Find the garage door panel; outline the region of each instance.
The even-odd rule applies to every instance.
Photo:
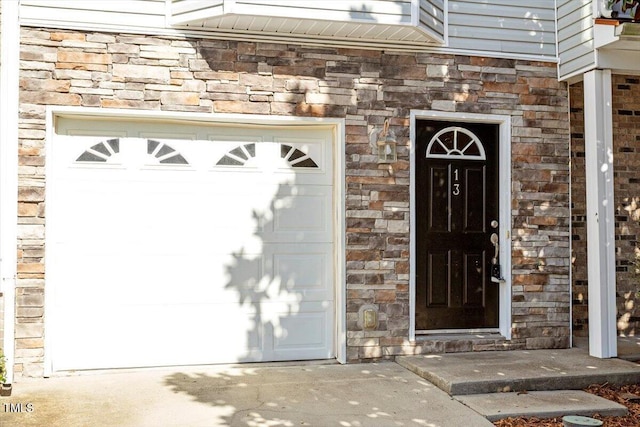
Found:
[[[169,238],[181,238],[189,240],[206,228],[214,227],[225,230],[229,230],[229,224],[241,224],[245,231],[254,224],[248,231],[255,231],[257,227],[250,211],[241,216],[225,210],[217,211],[216,204],[202,199],[202,195],[195,192],[163,191],[159,189],[148,188],[140,191],[141,185],[120,183],[114,183],[110,188],[77,188],[73,185],[68,186],[70,195],[60,200],[61,204],[75,206],[60,219],[68,223],[64,234],[60,233],[58,239],[71,242],[84,239],[88,228],[97,240],[104,241],[135,243],[153,242]],[[247,207],[246,203],[237,207],[240,211]],[[118,238],[107,238],[113,233],[117,233]]]
[[[192,302],[232,302],[258,299],[288,301],[325,301],[333,298],[332,263],[328,254],[329,244],[290,245],[266,245],[263,252],[238,254],[210,253],[206,255],[143,253],[115,251],[111,253],[90,254],[81,248],[76,251],[67,251],[68,256],[56,261],[58,270],[70,272],[67,279],[69,285],[56,289],[56,295],[72,308],[73,304],[88,300],[118,300],[126,295],[121,304]]]
[[[279,193],[272,204],[273,220],[263,226],[263,238],[277,240],[283,238],[293,241],[331,241],[331,230],[332,218],[325,213],[331,212],[331,189],[324,187],[307,188],[295,189],[297,194],[291,195]]]
[[[76,257],[77,265],[65,265],[59,266],[65,271],[71,271],[66,285],[55,291],[56,297],[62,300],[60,306],[73,310],[75,304],[80,304],[89,301],[97,304],[101,302],[123,305],[137,304],[141,305],[209,302],[234,303],[238,301],[238,286],[224,277],[224,266],[211,266],[203,261],[194,263],[192,268],[176,268],[176,258],[171,256],[162,258],[149,256],[123,260],[119,257]],[[251,277],[260,277],[257,270]]]
[[[260,303],[235,306],[219,304],[128,305],[110,309],[80,308],[74,321],[60,322],[66,333],[55,337],[55,345],[66,349],[68,356],[58,360],[55,370],[194,364],[244,362],[265,360],[288,360],[292,358],[331,358],[331,308],[329,303],[314,303],[290,304],[280,303]],[[107,318],[109,322],[93,322],[97,318]],[[117,343],[118,351],[113,351],[113,343]],[[189,325],[189,330],[185,330],[184,325]]]
[[[256,324],[254,307],[227,307],[223,305],[190,304],[186,305],[174,304],[170,305],[137,305],[121,306],[113,310],[76,309],[77,316],[76,321],[60,321],[60,328],[64,328],[65,333],[54,336],[54,355],[56,348],[64,349],[65,357],[54,358],[54,370],[114,368],[148,366],[163,366],[184,364],[226,363],[259,360],[263,353],[264,344],[262,326]],[[104,323],[98,319],[110,319]]]
[[[332,240],[332,220],[327,215],[331,206],[331,188],[319,186],[286,188],[286,191],[271,195],[277,188],[259,185],[229,186],[224,189],[215,188],[220,183],[192,184],[188,187],[147,182],[125,182],[93,183],[81,182],[81,175],[76,180],[62,182],[68,190],[67,196],[59,200],[62,204],[75,206],[64,217],[69,222],[68,231],[62,238],[73,241],[74,236],[83,238],[88,229],[103,241],[101,233],[115,231],[108,225],[114,221],[120,221],[117,231],[126,242],[153,241],[169,234],[190,238],[196,234],[210,233],[203,237],[237,241],[254,235],[266,242],[285,240],[290,241],[323,242]],[[243,242],[235,246],[241,247]]]
[[[278,325],[274,330],[274,334],[273,351],[284,359],[288,358],[287,354],[299,352],[302,347],[310,351],[314,351],[319,353],[318,358],[326,358],[331,356],[327,353],[328,343],[331,339],[330,329],[331,319],[327,318],[327,309],[320,309],[319,311],[313,312],[306,311],[296,316],[291,316],[287,314],[278,318]],[[299,326],[304,323],[303,329]]]
[[[280,130],[239,132],[237,128],[228,128],[212,140],[197,128],[187,140],[188,131],[174,134],[186,139],[156,138],[150,143],[155,131],[142,134],[131,127],[129,135],[137,135],[97,149],[106,159],[97,163],[78,161],[79,154],[100,143],[101,138],[59,136],[54,140],[52,176],[48,176],[47,283],[53,297],[51,319],[52,362],[55,370],[323,358],[333,357],[334,292],[333,193],[331,166],[331,132],[311,130],[307,142],[302,129],[290,132]],[[163,164],[158,161],[176,151],[188,164]],[[242,162],[217,161],[227,155]]]
[[[333,289],[331,275],[331,260],[326,251],[326,245],[310,245],[303,248],[298,245],[289,245],[289,251],[280,248],[272,254],[273,266],[272,276],[280,279],[282,291],[304,294],[305,298],[316,300],[324,300],[333,296]],[[267,248],[265,256],[269,256],[269,248]],[[299,251],[292,251],[299,248]]]
[[[329,151],[327,149],[326,138],[318,137],[311,135],[274,135],[273,141],[281,146],[281,156],[288,160],[289,166],[297,169],[304,178],[314,179],[308,176],[314,174],[325,177],[327,174],[331,176],[332,163],[330,161]]]

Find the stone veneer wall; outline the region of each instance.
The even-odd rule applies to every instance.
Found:
[[[16,371],[19,376],[42,376],[44,324],[43,316],[45,211],[44,188],[45,106],[54,105],[172,111],[338,117],[346,119],[346,206],[348,359],[352,361],[390,357],[394,355],[447,350],[442,347],[408,343],[409,314],[409,110],[418,109],[512,115],[513,191],[512,196],[513,228],[513,341],[501,345],[484,344],[475,349],[567,347],[569,333],[569,151],[568,100],[566,85],[556,80],[556,65],[549,63],[425,53],[385,53],[380,51],[160,37],[36,29],[23,29],[20,80],[19,272],[17,294]],[[369,145],[368,132],[388,119],[399,140],[399,160],[394,165],[378,165]],[[358,309],[367,303],[378,306],[381,320],[377,330],[365,331],[358,327]]]
[[[624,335],[637,335],[640,331],[640,311],[637,304],[640,299],[640,276],[636,271],[635,263],[640,255],[637,248],[640,237],[640,79],[636,76],[612,75],[613,112],[614,186],[615,212],[616,269],[616,281],[618,316],[618,333]],[[574,335],[578,337],[588,337],[588,294],[586,238],[586,206],[584,128],[584,92],[582,83],[576,83],[570,87],[571,110],[572,176],[572,228],[573,274],[572,278],[573,298],[573,325]]]
[[[3,349],[4,341],[4,301],[5,300],[4,296],[2,292],[0,292],[0,349]],[[0,3],[0,21],[1,23],[2,4],[1,0]],[[2,26],[0,24],[0,35],[2,30]],[[1,42],[0,44],[0,51],[1,49]]]

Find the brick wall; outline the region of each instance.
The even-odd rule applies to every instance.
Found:
[[[588,337],[588,301],[587,296],[588,292],[586,254],[586,193],[584,131],[584,92],[582,83],[570,85],[571,163],[571,190],[572,198],[571,209],[572,231],[572,319],[573,335],[577,337]]]
[[[638,256],[638,242],[640,238],[640,119],[640,79],[636,76],[612,75],[613,112],[614,186],[615,212],[616,271],[616,287],[618,315],[618,333],[625,335],[636,335],[640,330],[640,313],[636,304],[640,298],[640,276],[636,270],[635,263]],[[571,110],[572,169],[572,205],[573,275],[572,279],[573,297],[573,321],[574,335],[579,337],[588,336],[588,293],[586,243],[586,195],[585,190],[583,90],[582,82],[570,86]]]
[[[394,54],[377,51],[208,40],[192,40],[125,35],[24,29],[22,33],[20,135],[20,206],[18,303],[16,371],[25,375],[42,375],[42,363],[44,264],[44,185],[45,105],[55,105],[152,110],[337,117],[346,119],[346,205],[348,360],[362,360],[432,350],[429,346],[416,346],[407,340],[409,324],[409,110],[420,109],[511,115],[513,164],[513,339],[509,346],[523,348],[566,347],[569,333],[569,217],[568,186],[569,133],[567,88],[556,80],[556,64],[423,53]],[[399,161],[391,166],[378,164],[369,147],[369,130],[384,123],[387,118],[399,139]],[[377,330],[365,331],[359,326],[358,311],[367,304],[379,308],[380,320]]]

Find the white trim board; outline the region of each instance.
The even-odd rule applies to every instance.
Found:
[[[500,179],[499,190],[499,221],[500,251],[499,256],[503,270],[504,280],[500,282],[499,299],[499,333],[507,339],[511,339],[511,284],[512,280],[511,269],[511,117],[506,115],[499,115],[445,112],[426,110],[412,110],[410,114],[410,219],[410,307],[409,340],[413,342],[416,338],[415,317],[415,301],[416,293],[415,272],[416,260],[415,256],[416,246],[416,233],[415,229],[416,215],[414,202],[416,194],[415,157],[416,120],[426,119],[455,122],[499,124],[499,173]]]

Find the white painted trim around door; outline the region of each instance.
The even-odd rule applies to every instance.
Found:
[[[410,116],[410,227],[410,307],[409,340],[414,342],[416,338],[415,317],[415,307],[416,287],[415,278],[416,260],[415,256],[416,246],[416,236],[415,226],[416,222],[415,201],[416,193],[415,156],[416,120],[425,119],[455,122],[499,124],[499,174],[500,178],[499,191],[499,221],[500,249],[499,258],[503,269],[502,273],[504,278],[500,283],[499,298],[499,333],[507,339],[511,339],[511,284],[512,280],[511,269],[511,117],[506,115],[499,115],[447,112],[424,110],[412,110]]]

